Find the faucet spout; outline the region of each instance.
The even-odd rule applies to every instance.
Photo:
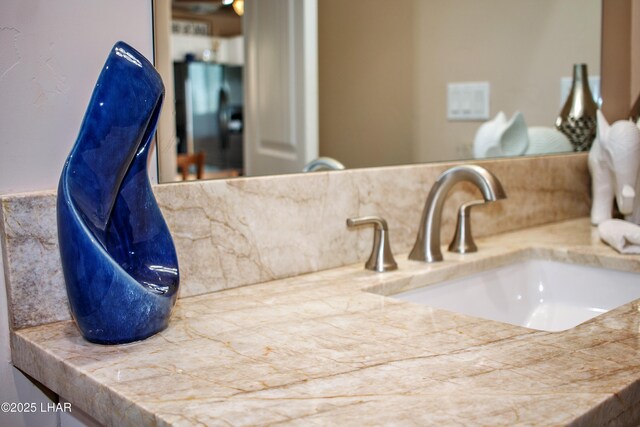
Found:
[[[418,234],[413,248],[409,256],[410,260],[429,262],[437,262],[443,260],[440,244],[440,234],[442,210],[447,193],[457,182],[468,181],[474,184],[482,194],[486,203],[506,198],[505,192],[498,178],[483,167],[472,165],[463,165],[448,169],[439,176],[428,194],[420,223]]]

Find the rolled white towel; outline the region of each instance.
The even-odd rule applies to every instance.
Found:
[[[627,221],[616,219],[611,219],[601,222],[598,226],[598,231],[601,239],[619,252],[625,254],[640,254],[640,226]]]

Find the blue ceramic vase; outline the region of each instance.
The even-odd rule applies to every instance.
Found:
[[[179,276],[176,252],[170,233],[152,192],[147,171],[147,164],[164,95],[164,87],[158,72],[138,51],[119,41],[111,51],[99,77],[83,120],[78,138],[67,159],[60,178],[57,200],[58,237],[63,271],[72,314],[84,337],[89,341],[102,344],[119,344],[144,339],[166,328],[177,295]]]

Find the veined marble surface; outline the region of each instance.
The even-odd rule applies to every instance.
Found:
[[[427,194],[437,176],[457,162],[340,171],[227,180],[190,182],[155,186],[154,191],[175,241],[181,273],[180,297],[187,297],[351,264],[367,258],[371,249],[372,231],[368,229],[348,230],[345,224],[346,217],[376,215],[384,217],[389,225],[391,245],[395,253],[408,252],[413,245]],[[0,236],[3,248],[12,327],[16,329],[70,318],[58,250],[54,191],[0,197]],[[590,207],[590,189],[586,154],[476,161],[502,180],[508,199],[475,208],[471,217],[474,236],[481,236],[588,215]],[[482,197],[471,185],[459,184],[452,189],[445,205],[443,215],[443,244],[452,237],[458,206],[466,201]]]
[[[560,425],[622,425],[640,422],[640,301],[629,303],[569,330],[557,333],[537,331],[395,300],[370,291],[388,294],[494,267],[510,261],[533,256],[640,272],[640,256],[621,255],[602,243],[586,218],[477,239],[479,252],[462,256],[444,252],[444,263],[426,264],[406,260],[406,255],[398,255],[399,270],[382,274],[365,271],[361,263],[331,270],[203,295],[179,299],[168,330],[142,342],[118,346],[100,346],[83,341],[71,320],[12,331],[12,356],[15,365],[108,426],[276,425]]]

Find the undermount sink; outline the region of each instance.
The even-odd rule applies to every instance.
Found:
[[[588,320],[640,297],[640,274],[544,260],[531,259],[503,266],[495,269],[397,294],[390,297],[432,307],[539,330],[555,332],[570,329]]]

